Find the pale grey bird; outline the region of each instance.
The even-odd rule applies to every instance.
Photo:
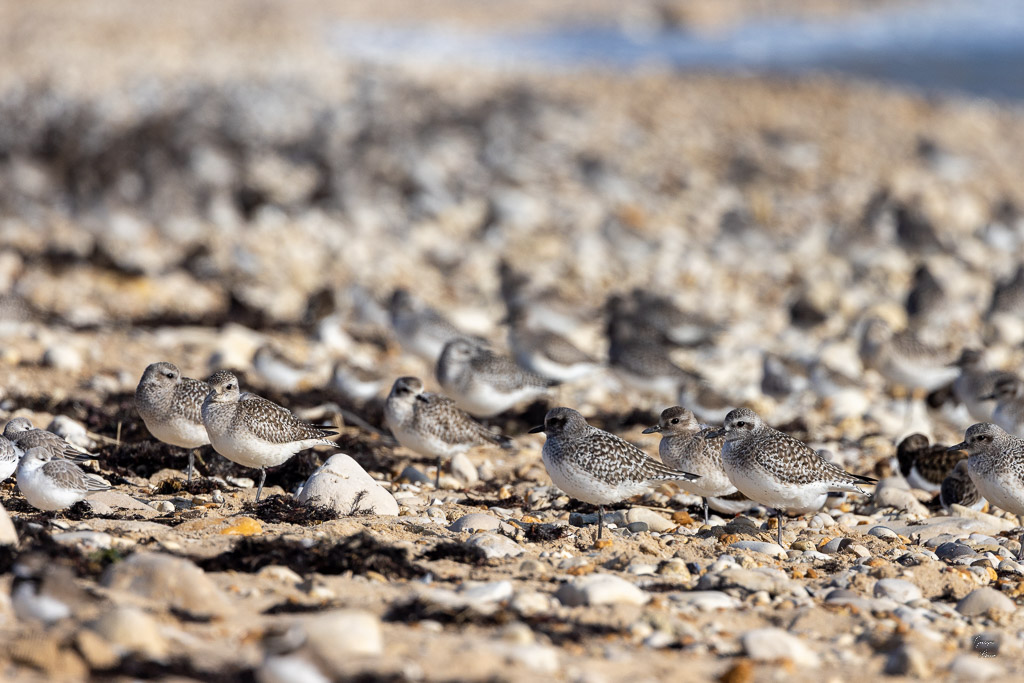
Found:
[[[436,365],[436,376],[444,392],[453,399],[458,407],[477,417],[490,417],[508,410],[520,403],[545,396],[555,382],[519,367],[511,358],[495,353],[479,342],[465,338],[460,338],[447,343]]]
[[[111,489],[110,484],[97,475],[84,472],[76,463],[59,457],[51,450],[44,447],[35,447],[28,450],[22,457],[17,470],[17,484],[24,497],[32,506],[44,511],[53,511],[65,509],[82,500],[91,493]]]
[[[1014,515],[1024,515],[1024,440],[1007,433],[997,425],[989,423],[976,423],[965,431],[965,440],[950,449],[966,450],[968,454],[968,472],[979,493],[992,504]],[[1023,542],[1017,559],[1024,559],[1024,544]]]
[[[265,468],[282,464],[299,452],[318,445],[338,447],[326,437],[337,435],[337,432],[303,422],[285,408],[255,394],[241,393],[236,376],[229,371],[217,371],[206,380],[211,389],[202,405],[202,418],[214,450],[234,463],[261,470],[255,502],[259,502],[266,476]]]
[[[513,311],[507,319],[509,324],[508,343],[516,362],[526,370],[556,382],[571,382],[587,376],[598,370],[601,366],[600,362],[592,356],[584,352],[566,338],[557,332],[538,326],[530,325],[526,317],[520,311]]]
[[[868,319],[864,325],[861,336],[859,350],[864,365],[877,371],[890,383],[912,391],[917,389],[931,391],[952,383],[960,373],[953,365],[953,356],[946,351],[921,342],[909,331],[894,333],[886,322],[877,317]]]
[[[136,389],[135,396],[136,408],[151,434],[161,442],[188,450],[187,482],[191,483],[194,467],[195,450],[211,442],[203,421],[201,412],[203,402],[211,389],[206,382],[182,376],[177,366],[168,362],[156,362],[146,368]]]
[[[821,508],[830,492],[854,492],[865,494],[858,484],[875,484],[875,479],[849,473],[823,458],[806,444],[784,433],[769,427],[753,410],[741,408],[732,411],[727,415],[722,428],[711,433],[710,437],[724,436],[725,442],[722,451],[722,461],[726,473],[736,488],[750,499],[776,510],[778,521],[778,544],[782,546],[782,511],[805,513]]]
[[[388,425],[400,445],[437,460],[437,474],[435,478],[435,488],[439,488],[439,481],[442,459],[451,457],[475,446],[496,445],[508,450],[515,447],[510,438],[491,431],[456,406],[452,399],[425,391],[423,382],[415,377],[401,377],[395,381],[385,403],[384,413]]]
[[[533,428],[530,433],[544,432],[547,436],[542,452],[542,458],[548,473],[555,485],[572,498],[598,506],[598,540],[603,535],[603,507],[644,493],[664,481],[685,481],[698,479],[699,475],[674,469],[650,457],[640,449],[617,436],[589,425],[579,412],[565,407],[557,407],[548,411],[543,425]]]
[[[20,417],[9,420],[4,429],[3,436],[11,442],[21,458],[30,449],[39,447],[48,450],[56,457],[79,461],[87,460],[95,457],[95,455],[77,448],[58,435],[51,432],[33,427],[28,418]]]
[[[462,332],[440,313],[419,301],[407,290],[399,288],[394,291],[389,304],[389,314],[393,330],[403,349],[432,363],[436,362],[444,347],[449,341],[463,336]]]

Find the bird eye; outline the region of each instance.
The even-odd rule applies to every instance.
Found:
[[[737,421],[736,424],[737,427],[744,427],[746,424],[746,422],[744,421]]]
[[[677,418],[673,418],[671,421],[672,424],[677,424],[679,423],[679,419]]]

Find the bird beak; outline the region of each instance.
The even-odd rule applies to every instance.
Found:
[[[951,446],[946,450],[949,452],[957,451],[966,450],[967,446],[966,442],[961,442],[961,443]]]
[[[992,400],[996,400],[997,398],[996,394],[994,393],[989,393],[978,397],[978,400],[983,401]]]
[[[721,428],[710,431],[705,434],[705,438],[716,438],[724,436],[726,433],[725,427]]]
[[[660,425],[655,425],[643,430],[642,434],[649,434],[661,432],[661,428]]]
[[[540,433],[544,432],[544,425],[539,425],[535,427],[534,427],[527,432],[529,433]]]

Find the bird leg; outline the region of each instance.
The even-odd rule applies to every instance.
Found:
[[[702,497],[703,511],[704,525],[709,525],[709,505],[707,497]]]
[[[1018,552],[1017,561],[1020,562],[1024,562],[1024,534],[1023,532],[1019,539],[1020,545]]]
[[[266,473],[264,468],[260,468],[260,478],[257,493],[254,504],[258,504],[262,491],[265,481]]]
[[[777,521],[777,535],[778,545],[783,548],[782,533],[782,509],[776,509]]]
[[[436,461],[435,486],[435,490],[439,490],[440,488],[439,482],[442,465],[442,459],[439,455]]]
[[[194,455],[195,449],[190,449],[188,452],[188,458],[187,481],[187,485],[190,485],[193,477],[194,463]]]
[[[599,524],[597,540],[601,540],[602,536],[603,526],[603,506],[598,505],[598,520]]]

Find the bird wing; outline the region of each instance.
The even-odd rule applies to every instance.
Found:
[[[244,421],[248,429],[257,437],[273,443],[285,443],[316,439],[323,440],[338,433],[301,421],[287,409],[259,396],[250,395],[239,402],[238,413]]]
[[[69,460],[54,459],[43,464],[41,468],[44,474],[56,483],[60,487],[78,491],[93,491],[110,489],[110,485],[103,479],[95,475],[85,473],[82,469]]]

